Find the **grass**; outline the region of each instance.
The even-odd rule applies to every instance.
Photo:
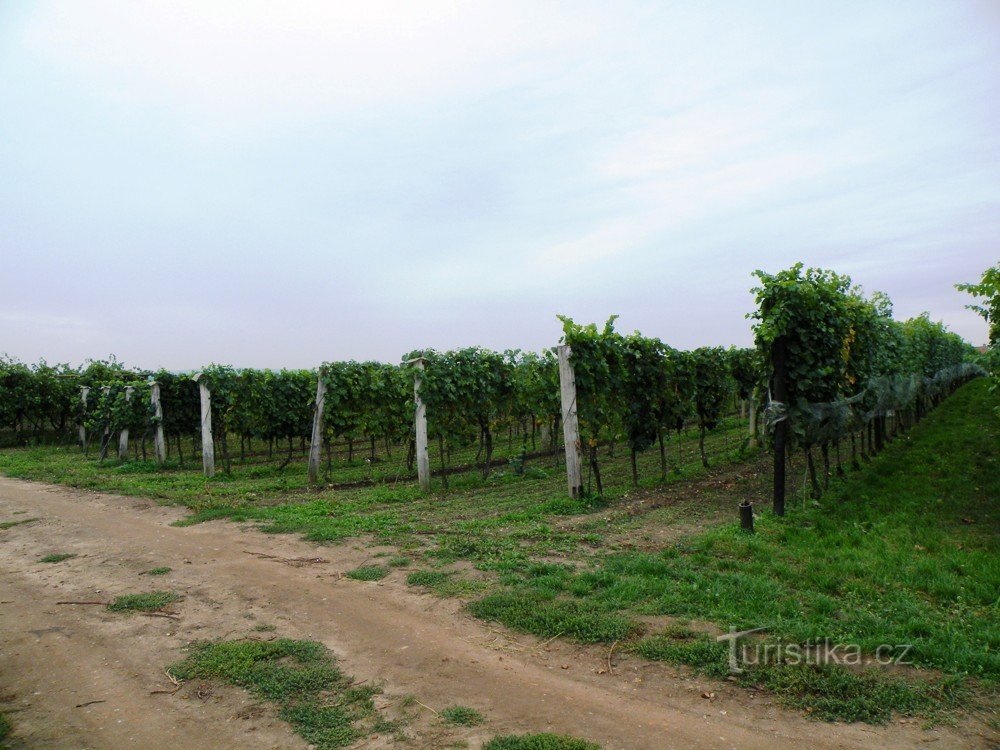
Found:
[[[245,689],[255,697],[276,705],[281,718],[289,723],[295,732],[318,750],[346,747],[372,732],[392,731],[398,726],[380,718],[372,700],[380,691],[372,686],[352,686],[352,680],[338,669],[331,654],[319,642],[279,639],[274,641],[224,641],[195,644],[185,660],[169,667],[169,672],[179,680],[204,679],[219,680]]]
[[[468,598],[479,594],[489,586],[486,582],[467,578],[453,571],[429,570],[418,570],[410,573],[407,577],[407,583],[412,586],[422,587],[441,597]]]
[[[253,629],[256,632],[272,632],[277,630],[276,626],[272,624],[258,623],[260,624],[255,625]]]
[[[6,530],[17,526],[31,523],[40,520],[39,518],[28,518],[28,519],[5,521],[0,523],[0,530]]]
[[[52,553],[44,556],[40,558],[40,562],[45,563],[56,563],[61,562],[76,556],[76,553]]]
[[[838,484],[819,502],[796,508],[785,519],[763,514],[756,535],[747,536],[730,523],[686,537],[658,551],[621,551],[601,556],[581,570],[558,564],[531,564],[508,577],[508,587],[469,605],[472,614],[547,638],[562,633],[587,642],[626,638],[637,615],[691,618],[715,623],[719,630],[766,627],[769,641],[799,644],[824,638],[840,644],[857,644],[861,652],[871,656],[881,644],[910,644],[913,664],[943,673],[938,677],[915,672],[904,678],[873,669],[859,674],[837,666],[818,668],[782,663],[749,670],[747,680],[768,686],[785,704],[809,710],[821,718],[885,722],[895,712],[910,715],[953,709],[967,695],[962,678],[969,675],[995,686],[1000,676],[1000,623],[995,592],[1000,591],[997,500],[1000,496],[1000,425],[987,418],[995,401],[984,381],[967,385],[907,435],[899,437],[866,470]],[[707,639],[654,636],[633,644],[642,656],[687,664],[720,677],[728,671],[725,645]]]
[[[115,598],[107,607],[110,611],[119,612],[153,612],[161,610],[168,605],[181,600],[180,596],[174,593],[165,591],[154,591],[145,593],[121,595]]]
[[[139,574],[142,575],[159,576],[168,574],[168,573],[172,572],[172,567],[162,566],[160,567],[155,567],[141,573]]]
[[[561,636],[587,642],[614,643],[647,659],[671,661],[719,678],[728,674],[725,648],[711,637],[730,628],[768,628],[762,636],[769,643],[799,644],[825,638],[839,644],[855,644],[868,657],[882,644],[911,644],[912,669],[869,670],[773,664],[744,672],[783,702],[823,718],[885,722],[893,713],[927,715],[949,710],[971,692],[991,695],[1000,676],[1000,518],[1000,424],[991,417],[999,399],[982,380],[966,385],[908,433],[899,436],[869,465],[838,480],[818,503],[796,494],[784,519],[770,515],[767,460],[738,452],[740,425],[730,420],[708,440],[713,470],[701,468],[694,441],[685,435],[681,462],[670,444],[671,465],[680,469],[660,482],[656,450],[640,455],[641,489],[630,490],[627,452],[602,448],[602,470],[608,490],[604,498],[566,499],[563,474],[553,459],[538,459],[523,475],[498,469],[486,480],[475,474],[452,475],[450,491],[423,493],[412,481],[304,494],[298,480],[259,466],[234,467],[233,476],[208,480],[187,469],[156,470],[138,463],[102,466],[60,448],[0,452],[0,471],[26,477],[157,496],[186,504],[194,511],[187,524],[223,518],[254,523],[269,533],[295,533],[324,544],[354,539],[400,552],[387,560],[412,560],[407,582],[437,595],[471,599],[467,606],[476,616],[546,638]],[[748,537],[735,527],[737,501],[752,498],[758,507],[757,534]],[[687,621],[703,623],[701,634],[663,626]],[[803,458],[795,456],[788,475],[803,477]]]
[[[0,714],[0,742],[4,742],[9,738],[13,731],[13,726],[8,717],[4,714]]]
[[[470,727],[479,725],[485,723],[485,717],[478,711],[469,707],[458,705],[453,705],[442,709],[439,713],[442,719],[451,724]]]
[[[309,490],[305,454],[298,454],[285,469],[278,468],[285,455],[279,450],[270,462],[263,456],[251,456],[242,462],[234,458],[231,473],[222,472],[222,460],[217,456],[218,473],[210,479],[201,473],[200,459],[192,460],[192,444],[185,448],[187,459],[183,467],[175,457],[169,458],[161,469],[154,461],[133,459],[123,463],[111,459],[99,464],[93,451],[86,457],[74,446],[45,446],[0,450],[0,473],[13,477],[50,482],[79,488],[150,497],[199,509],[252,506],[282,499]],[[371,464],[359,451],[353,461],[334,460],[329,480],[333,483],[375,482],[377,486],[411,487],[416,484],[405,466],[406,446],[395,446],[391,455],[381,455]],[[546,485],[550,491],[557,491],[564,482],[559,455],[528,460],[522,475],[510,467],[496,467],[490,476],[507,482],[514,478]],[[728,462],[738,449],[746,428],[736,417],[729,417],[707,437],[706,450],[714,463]],[[697,428],[685,428],[680,439],[673,438],[669,449],[671,465],[684,477],[700,472],[700,460],[697,456]],[[627,451],[618,445],[614,456],[602,456],[602,469],[608,496],[619,496],[630,487]],[[651,450],[639,456],[639,469],[645,486],[658,484],[658,456]],[[448,483],[457,491],[484,484],[477,470],[451,476]],[[506,440],[496,439],[495,458],[514,458],[521,452],[518,438],[508,446]],[[456,447],[451,465],[474,463],[477,449]],[[431,467],[438,467],[437,445],[430,445]],[[434,478],[435,490],[441,487],[440,479]],[[487,479],[486,486],[495,484]]]
[[[600,746],[594,743],[562,735],[543,733],[545,734],[511,735],[497,736],[485,744],[482,750],[601,750]]]
[[[376,565],[361,566],[344,574],[349,578],[361,581],[374,581],[383,579],[388,573],[389,569],[385,567]]]

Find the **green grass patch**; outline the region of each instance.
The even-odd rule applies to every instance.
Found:
[[[454,705],[442,709],[439,713],[442,719],[451,724],[470,727],[479,725],[485,723],[485,717],[478,711],[470,707],[459,705]]]
[[[613,611],[601,610],[584,601],[548,598],[529,589],[511,592],[507,591],[489,595],[467,605],[470,612],[481,619],[499,622],[511,628],[531,633],[543,637],[565,636],[584,642],[608,642],[626,639],[639,631],[639,625],[628,617]]]
[[[601,750],[600,746],[591,742],[562,735],[544,733],[542,734],[512,735],[497,736],[485,744],[482,750]]]
[[[7,716],[3,714],[0,714],[0,742],[7,741],[13,732],[13,725]]]
[[[732,676],[743,687],[769,690],[782,705],[807,711],[815,718],[832,721],[886,723],[896,714],[912,716],[918,714],[939,718],[969,702],[972,693],[959,677],[919,678],[887,674],[878,668],[852,669],[836,664],[789,663],[787,659],[742,666],[743,671]],[[718,642],[712,636],[677,629],[645,638],[629,645],[630,649],[648,659],[687,665],[700,673],[719,678],[730,676],[728,643]]]
[[[181,600],[180,596],[172,592],[162,591],[154,591],[149,593],[127,594],[116,597],[107,607],[110,611],[119,612],[130,612],[135,611],[152,612],[161,610],[168,605]]]
[[[411,563],[411,558],[404,556],[392,556],[388,561],[388,565],[391,567],[408,567]]]
[[[387,567],[375,565],[368,565],[357,568],[346,573],[346,577],[356,580],[363,581],[374,581],[383,579],[388,574],[389,570]]]
[[[426,588],[437,596],[446,597],[463,598],[481,594],[489,585],[484,581],[471,579],[462,576],[452,571],[441,571],[419,570],[410,573],[407,577],[407,584]]]
[[[260,623],[255,625],[253,629],[256,632],[272,632],[277,629],[275,625],[271,624]]]
[[[271,702],[279,709],[279,715],[304,739],[319,750],[345,747],[375,731],[390,731],[398,727],[378,717],[372,698],[381,691],[371,686],[352,686],[352,681],[337,668],[331,654],[319,642],[279,639],[274,641],[238,641],[201,643],[193,646],[187,658],[169,668],[170,673],[180,680],[215,679],[243,688],[259,699]]]
[[[44,556],[40,558],[40,562],[45,563],[57,563],[75,557],[76,553],[52,553]]]
[[[159,567],[154,567],[139,574],[143,575],[158,576],[165,575],[172,572],[172,567],[163,566]]]
[[[6,530],[17,526],[31,523],[40,520],[39,518],[28,518],[30,519],[15,520],[0,522],[0,530]]]

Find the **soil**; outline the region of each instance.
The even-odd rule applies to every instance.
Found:
[[[468,616],[459,602],[423,594],[405,585],[405,568],[378,582],[353,581],[342,574],[373,559],[378,550],[362,545],[321,546],[286,535],[263,534],[250,525],[218,521],[189,527],[171,526],[184,512],[149,501],[0,478],[0,520],[39,519],[0,531],[0,708],[15,724],[12,748],[290,748],[309,747],[267,707],[239,689],[215,683],[184,683],[175,691],[163,668],[180,659],[191,641],[222,638],[309,638],[325,643],[354,680],[383,686],[378,704],[390,715],[414,695],[417,712],[404,731],[409,739],[379,735],[360,740],[357,748],[478,746],[497,733],[553,731],[589,739],[609,750],[688,748],[834,748],[987,747],[997,738],[973,716],[956,726],[925,729],[913,720],[882,727],[821,723],[775,705],[767,696],[607,649],[526,637]],[[167,589],[185,597],[169,607],[177,619],[113,613],[98,604],[58,604],[67,601],[106,602],[118,594]],[[472,728],[446,726],[434,712],[453,704],[469,705],[487,716],[487,724]],[[56,564],[38,562],[44,554],[66,552],[77,556]],[[162,565],[173,568],[166,576],[150,577],[143,572]],[[257,632],[255,625],[276,625],[275,632]]]

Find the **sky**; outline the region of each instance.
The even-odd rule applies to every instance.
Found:
[[[677,348],[751,344],[753,270],[777,271],[798,261],[848,274],[867,291],[888,292],[900,320],[926,311],[976,345],[986,342],[986,327],[952,285],[976,280],[1000,255],[1000,1],[696,3],[404,2],[0,1],[0,351],[27,361],[80,362],[113,354],[133,366],[190,369],[212,362],[251,367],[310,367],[336,359],[397,360],[412,349],[472,346],[536,350],[559,343],[559,314],[598,324],[617,313],[619,330],[657,336]]]

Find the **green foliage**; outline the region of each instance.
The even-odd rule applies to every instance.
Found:
[[[984,270],[982,277],[978,283],[964,283],[955,285],[958,290],[966,292],[977,299],[977,303],[966,306],[981,315],[989,326],[989,342],[991,347],[1000,347],[1000,262]]]
[[[839,397],[845,380],[844,370],[852,320],[848,308],[849,296],[859,294],[852,286],[850,278],[828,270],[810,268],[803,271],[803,264],[799,264],[773,275],[760,271],[754,272],[762,284],[754,289],[758,309],[752,316],[757,322],[754,327],[757,343],[765,360],[770,364],[772,348],[776,342],[782,341],[785,347],[788,376],[789,403],[797,403],[800,399],[808,402],[829,402]]]
[[[160,567],[155,567],[144,572],[145,575],[156,576],[166,575],[172,571],[171,567],[164,566]]]
[[[36,365],[30,366],[5,356],[0,356],[0,429],[11,430],[15,432],[21,444],[26,444],[31,436],[40,441],[49,432],[62,434],[73,424],[78,392],[71,368],[64,364],[50,366],[43,360]]]
[[[151,612],[160,610],[172,603],[180,601],[181,597],[174,593],[165,591],[156,591],[145,593],[123,595],[116,597],[114,601],[107,605],[108,610],[116,612],[127,612],[136,611]]]
[[[717,426],[723,414],[723,410],[732,389],[732,382],[726,349],[703,347],[692,351],[694,366],[694,379],[695,383],[694,396],[695,409],[700,425],[711,430]]]
[[[849,277],[827,270],[805,269],[801,263],[774,275],[756,271],[761,286],[754,288],[758,308],[752,315],[757,346],[770,379],[777,357],[783,360],[787,373],[787,408],[794,436],[807,447],[816,443],[826,444],[852,431],[858,432],[869,420],[914,407],[919,398],[939,395],[950,374],[968,358],[971,347],[939,323],[932,323],[926,314],[905,322],[894,321],[889,297],[877,292],[867,298]],[[834,407],[834,403],[853,398],[851,409]]]
[[[365,436],[395,443],[409,437],[412,408],[412,380],[400,367],[374,362],[350,362],[327,362],[319,369],[326,388],[324,407],[324,425],[328,442],[334,438],[357,438]]]
[[[762,374],[763,368],[757,350],[750,348],[740,348],[732,347],[726,352],[731,378],[739,398],[745,400],[750,398],[754,389],[762,383]]]
[[[595,324],[581,325],[564,316],[560,316],[564,329],[564,341],[571,347],[577,394],[577,403],[582,443],[586,446],[590,466],[597,480],[599,495],[602,491],[597,446],[615,442],[624,436],[633,456],[659,442],[662,448],[663,433],[673,430],[680,431],[692,415],[697,415],[700,427],[714,429],[721,419],[727,398],[734,388],[728,352],[720,348],[703,348],[690,353],[676,351],[657,339],[645,337],[637,332],[625,337],[614,330],[615,317],[610,318],[601,330]],[[664,456],[661,460],[661,479],[666,473]],[[637,484],[638,476],[634,471],[633,482]]]
[[[566,316],[560,316],[564,329],[564,342],[571,346],[577,394],[577,408],[582,440],[592,448],[600,443],[615,440],[622,432],[622,418],[626,408],[626,371],[623,361],[625,345],[623,337],[613,329],[617,316],[612,316],[600,330],[595,324],[579,325]],[[634,358],[638,360],[639,353],[634,350]]]

